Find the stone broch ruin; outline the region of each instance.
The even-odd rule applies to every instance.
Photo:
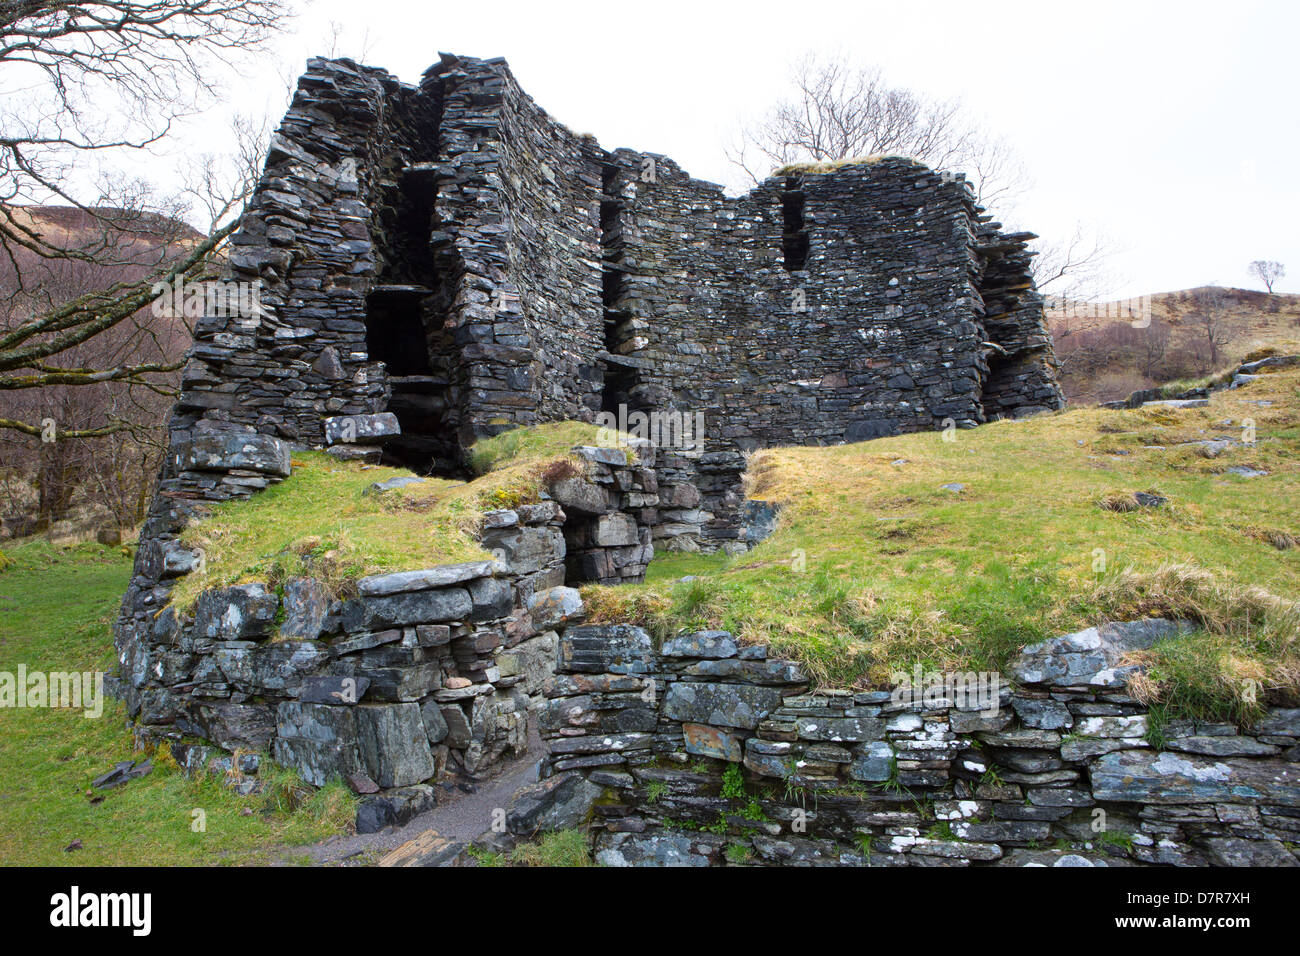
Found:
[[[780,174],[735,199],[656,154],[607,149],[555,122],[521,90],[504,62],[443,55],[416,86],[346,60],[312,60],[270,149],[264,173],[231,245],[230,278],[261,283],[259,318],[210,314],[200,320],[170,427],[170,452],[116,630],[122,693],[144,741],[168,741],[186,767],[252,767],[265,751],[318,785],[338,773],[363,795],[361,829],[401,822],[435,802],[437,782],[477,774],[529,747],[530,727],[547,738],[543,782],[510,812],[513,832],[589,823],[607,862],[719,862],[730,836],[717,834],[719,776],[732,764],[786,792],[739,832],[762,862],[861,862],[865,830],[893,863],[995,862],[1061,835],[1077,813],[1109,800],[1143,829],[1142,862],[1287,855],[1279,840],[1300,828],[1269,806],[1296,805],[1296,778],[1273,779],[1271,756],[1296,745],[1300,714],[1278,716],[1258,740],[1207,727],[1184,728],[1193,743],[1170,770],[1196,780],[1208,755],[1241,762],[1264,807],[1198,788],[1195,812],[1162,811],[1163,771],[1141,767],[1142,709],[1083,665],[1029,663],[1015,705],[993,720],[883,694],[812,693],[798,668],[721,634],[684,635],[657,650],[639,627],[584,625],[576,583],[639,580],[656,549],[744,549],[772,520],[771,508],[743,499],[745,453],[764,446],[845,443],[907,431],[960,427],[1063,407],[1024,234],[1006,234],[975,203],[965,181],[898,157]],[[467,449],[478,439],[522,425],[640,413],[671,423],[704,419],[702,442],[575,449],[582,473],[556,479],[543,502],[487,514],[481,541],[499,559],[362,578],[356,596],[338,600],[311,578],[204,590],[191,614],[169,601],[172,585],[202,564],[177,538],[203,502],[246,497],[288,476],[293,448],[323,447],[336,457],[399,464],[420,474],[465,475]],[[884,784],[838,803],[820,831],[794,835],[795,791]],[[944,839],[927,837],[910,788],[930,794],[952,824]],[[1072,726],[1094,743],[1064,741]],[[668,795],[647,803],[650,782]]]
[[[329,417],[391,413],[385,459],[426,473],[457,474],[468,444],[511,427],[619,411],[703,413],[708,445],[698,457],[660,460],[660,538],[687,534],[713,543],[735,538],[741,456],[757,447],[849,441],[1062,407],[1041,305],[1028,271],[1027,234],[1004,235],[974,204],[966,184],[902,159],[847,166],[832,174],[775,176],[743,198],[727,198],[718,186],[692,179],[667,157],[623,149],[610,152],[554,121],[520,90],[503,61],[445,57],[413,88],[378,70],[314,61],[271,147],[266,172],[234,243],[233,277],[262,281],[268,322],[251,331],[235,317],[203,323],[186,378],[176,429],[204,420],[242,424],[293,443],[322,445]]]

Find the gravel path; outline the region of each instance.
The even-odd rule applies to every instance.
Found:
[[[530,738],[528,754],[514,761],[503,764],[493,776],[479,781],[471,794],[453,786],[450,790],[443,786],[437,786],[438,806],[418,816],[402,827],[386,829],[377,833],[340,836],[316,845],[285,850],[283,864],[308,862],[312,865],[337,865],[352,866],[373,864],[386,853],[430,829],[451,841],[470,841],[490,828],[494,809],[508,807],[512,796],[519,788],[537,780],[542,746],[540,740]]]

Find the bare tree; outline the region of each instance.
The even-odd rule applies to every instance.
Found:
[[[59,353],[40,387],[0,389],[0,417],[24,427],[0,430],[0,455],[17,479],[27,478],[35,497],[36,530],[43,530],[66,515],[79,492],[93,490],[94,511],[105,512],[119,524],[130,524],[142,517],[137,507],[157,465],[165,436],[162,423],[179,377],[178,368],[191,334],[183,319],[146,308],[127,320]],[[71,301],[108,286],[129,285],[149,274],[148,266],[107,265],[70,258],[41,259],[22,249],[15,256],[43,300]],[[72,207],[45,207],[27,212],[32,223],[51,233],[50,223],[58,223],[71,243],[88,217]],[[120,367],[127,363],[151,365],[156,371],[138,382],[128,379],[86,382],[84,370]],[[31,296],[0,296],[0,330],[12,329],[30,314],[26,309]],[[0,289],[9,289],[14,281],[13,269],[0,261]],[[189,245],[203,238],[199,233],[190,231]],[[40,426],[39,439],[32,437],[29,427]],[[132,258],[129,249],[111,258]],[[85,241],[97,242],[92,229]]]
[[[1188,318],[1199,332],[1206,349],[1205,354],[1208,359],[1206,371],[1211,371],[1218,367],[1222,348],[1236,338],[1240,330],[1231,322],[1229,291],[1213,283],[1212,285],[1191,291],[1193,309]]]
[[[1286,275],[1286,270],[1283,264],[1277,261],[1257,260],[1250,263],[1249,272],[1264,284],[1268,293],[1272,295],[1274,284]]]
[[[85,4],[53,0],[0,0],[0,77],[8,87],[26,89],[26,97],[6,97],[0,108],[0,262],[6,266],[9,319],[0,329],[0,392],[63,386],[97,386],[109,381],[152,388],[179,367],[179,361],[138,360],[132,353],[118,353],[113,361],[87,365],[69,359],[73,352],[122,325],[136,323],[153,297],[152,286],[203,270],[234,227],[243,184],[208,209],[217,216],[206,239],[184,242],[178,201],[159,201],[141,183],[105,176],[96,190],[86,190],[82,171],[104,157],[147,148],[167,136],[176,121],[212,97],[222,65],[240,53],[259,48],[281,26],[286,12],[280,0],[99,0]],[[125,268],[134,275],[63,300],[52,294],[44,265],[57,261],[80,262],[103,269]],[[38,225],[23,206],[54,203],[76,209],[94,228],[81,230],[73,240]],[[107,420],[76,428],[59,427],[57,438],[95,437],[117,432],[127,425]],[[41,436],[40,423],[0,417],[0,429]],[[96,358],[115,353],[99,349]]]
[[[792,97],[778,102],[762,120],[741,130],[738,144],[728,150],[728,158],[756,184],[777,168],[801,162],[824,162],[891,154],[905,155],[935,168],[966,172],[975,189],[977,200],[983,203],[1008,197],[1021,189],[1028,175],[1005,140],[984,135],[965,119],[959,100],[932,99],[907,89],[888,85],[879,69],[856,66],[841,59],[828,59],[809,54],[793,65],[791,72]]]
[[[1167,355],[1171,339],[1171,330],[1166,323],[1156,320],[1147,327],[1133,331],[1138,335],[1137,355],[1142,372],[1148,379],[1156,379],[1158,370]]]

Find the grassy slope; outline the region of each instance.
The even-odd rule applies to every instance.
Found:
[[[134,754],[122,704],[109,700],[100,719],[88,719],[79,711],[44,709],[0,709],[0,865],[141,865],[256,862],[265,858],[271,847],[318,841],[339,832],[354,812],[349,798],[337,786],[319,791],[296,813],[283,812],[295,781],[277,768],[267,768],[272,787],[263,795],[241,799],[215,779],[189,780],[165,759],[156,759],[153,773],[112,791],[94,793],[104,801],[93,805],[86,794],[91,780],[122,760],[145,756]],[[109,627],[130,576],[130,560],[119,551],[89,546],[64,551],[33,542],[8,551],[15,563],[0,575],[0,671],[15,672],[20,662],[31,671],[108,670],[114,663]],[[206,811],[206,833],[191,830],[194,809]],[[85,848],[67,854],[62,849],[78,838]]]
[[[1174,610],[1202,615],[1208,629],[1158,652],[1152,692],[1199,712],[1241,716],[1249,709],[1239,690],[1241,676],[1258,676],[1278,694],[1294,693],[1299,682],[1294,622],[1266,596],[1242,590],[1254,584],[1292,601],[1300,594],[1300,549],[1279,550],[1250,533],[1281,530],[1300,535],[1300,373],[1278,373],[1239,391],[1217,393],[1207,409],[1116,412],[1085,409],[958,432],[952,443],[931,432],[830,448],[784,448],[759,453],[751,462],[751,495],[784,503],[779,530],[758,548],[736,559],[659,556],[644,586],[585,589],[597,619],[639,619],[663,633],[680,626],[718,626],[804,661],[820,681],[841,686],[889,683],[890,674],[918,662],[942,668],[1000,668],[1025,644],[1106,618]],[[1175,444],[1222,434],[1238,438],[1244,418],[1255,419],[1258,443],[1210,459]],[[1097,504],[1108,492],[1157,491],[1171,500],[1164,508],[1117,513]],[[1237,463],[1263,468],[1269,477],[1247,479],[1223,473]],[[960,493],[940,489],[950,481],[966,485]],[[1271,409],[1246,403],[1262,398],[1276,402]]]

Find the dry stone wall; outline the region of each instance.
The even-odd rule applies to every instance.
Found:
[[[1173,722],[1160,729],[1160,747],[1152,747],[1153,717],[1125,691],[1125,655],[1179,630],[1171,621],[1145,620],[1102,626],[1026,648],[991,694],[966,694],[976,683],[933,681],[917,674],[900,687],[875,691],[812,690],[798,667],[717,631],[680,634],[656,649],[645,630],[627,625],[572,625],[559,632],[557,669],[539,720],[549,750],[543,783],[520,795],[509,819],[517,835],[560,826],[590,826],[599,863],[614,865],[966,866],[1296,865],[1300,827],[1300,710],[1271,710],[1248,733],[1228,724]]]
[[[699,524],[712,542],[738,539],[742,455],[759,447],[839,443],[952,425],[967,427],[990,419],[1062,407],[1038,297],[1029,278],[1028,234],[1005,235],[975,206],[965,182],[899,158],[771,178],[743,198],[730,199],[715,185],[694,180],[666,157],[621,150],[611,156],[606,172],[607,290],[611,333],[606,408],[622,404],[649,414],[667,409],[704,413],[707,441],[703,454],[663,464],[660,476],[667,494],[689,485],[701,492],[680,491],[686,511],[670,517],[658,534],[670,548],[698,541]]]
[[[203,589],[191,609],[171,602],[172,589],[183,576],[206,573],[203,558],[180,541],[195,498],[166,496],[144,539],[115,634],[121,669],[118,687],[143,743],[169,743],[182,766],[246,766],[239,762],[267,752],[318,787],[337,775],[366,798],[358,824],[367,830],[403,821],[434,804],[437,782],[479,777],[504,757],[522,755],[529,747],[529,730],[557,656],[557,628],[582,609],[578,593],[563,583],[578,573],[610,584],[641,579],[651,554],[645,487],[654,487],[652,446],[634,453],[580,445],[573,453],[580,466],[555,477],[540,501],[483,515],[480,541],[494,559],[362,577],[351,595],[339,597],[311,576],[293,577],[279,586],[256,582]],[[288,444],[254,432],[204,430],[189,456],[184,494],[224,493],[231,482],[242,496],[290,473]],[[368,493],[383,495],[418,479],[407,477],[373,485]]]

